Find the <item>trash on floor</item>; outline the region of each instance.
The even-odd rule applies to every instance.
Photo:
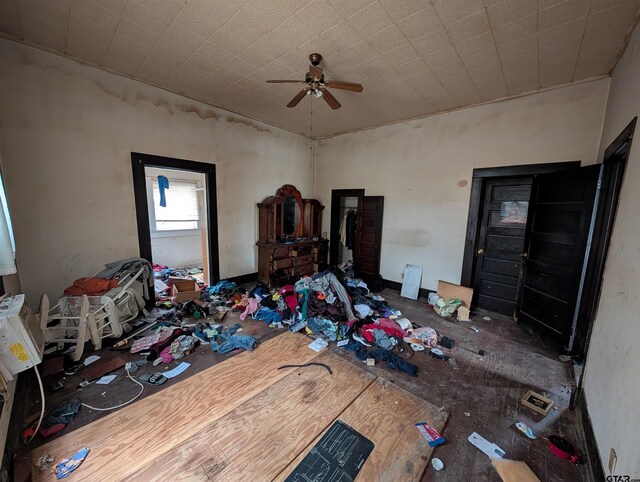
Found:
[[[537,438],[534,433],[532,429],[529,425],[524,422],[520,421],[519,421],[515,424],[518,429],[530,439],[535,439]]]
[[[562,459],[567,460],[572,463],[577,464],[581,463],[581,459],[579,453],[572,443],[559,436],[551,435],[548,439],[548,446],[552,454]]]
[[[426,422],[420,422],[416,424],[417,428],[422,435],[427,441],[430,447],[435,447],[442,444],[446,441],[444,437],[434,428]]]
[[[458,321],[470,321],[470,309],[464,306],[460,306],[457,311],[457,317]]]
[[[543,395],[537,393],[529,389],[520,402],[527,407],[541,414],[546,416],[551,409],[554,403],[551,399]]]
[[[59,461],[55,468],[55,475],[57,479],[62,479],[68,477],[70,473],[77,469],[83,462],[89,453],[91,449],[84,447],[79,450],[69,459],[65,458]]]
[[[181,363],[172,369],[162,373],[165,377],[170,379],[175,377],[181,374],[182,373],[191,366],[191,364],[186,362],[181,362]]]
[[[491,458],[503,458],[506,453],[497,445],[489,441],[475,432],[468,437],[469,442]]]
[[[440,471],[444,468],[444,465],[442,461],[438,458],[433,458],[431,461],[431,463],[435,470]]]
[[[307,346],[317,352],[321,352],[324,348],[328,347],[328,343],[324,340],[321,338],[317,338]]]

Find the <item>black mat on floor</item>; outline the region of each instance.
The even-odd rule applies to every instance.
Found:
[[[374,443],[343,422],[338,420],[330,428],[320,440],[288,477],[286,482],[346,482],[354,480],[374,447]]]

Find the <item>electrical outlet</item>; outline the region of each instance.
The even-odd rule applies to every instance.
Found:
[[[614,448],[611,448],[610,453],[608,465],[609,470],[610,474],[613,474],[616,466],[617,460],[617,456],[616,452]]]

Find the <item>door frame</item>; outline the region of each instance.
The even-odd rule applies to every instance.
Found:
[[[463,261],[461,277],[461,286],[472,287],[475,274],[475,260],[480,231],[480,223],[482,215],[483,196],[486,182],[490,179],[496,179],[509,177],[530,176],[561,171],[579,167],[582,161],[565,161],[567,162],[546,163],[484,168],[477,168],[473,170],[468,217],[463,257]]]
[[[329,266],[337,266],[338,260],[339,236],[340,216],[340,199],[344,197],[363,197],[365,194],[365,189],[332,189],[331,194],[330,221],[330,227],[329,262]]]
[[[207,163],[166,157],[149,154],[131,152],[132,171],[136,217],[140,257],[152,263],[152,248],[149,221],[149,209],[148,205],[145,172],[145,167],[152,167],[197,172],[205,174],[207,195],[205,199],[208,218],[207,223],[208,231],[209,283],[213,284],[220,280],[217,208],[216,177],[215,165]]]
[[[637,120],[636,116],[632,120],[606,149],[603,156],[602,164],[615,166],[613,171],[605,172],[602,181],[602,190],[598,206],[596,207],[593,237],[589,254],[582,297],[579,302],[578,313],[579,319],[585,320],[584,347],[583,353],[575,353],[579,355],[586,356],[589,346],[594,321],[598,310],[604,277],[605,266],[619,202],[626,166],[630,152]]]

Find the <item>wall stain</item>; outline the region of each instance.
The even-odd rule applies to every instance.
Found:
[[[265,132],[272,133],[271,129],[261,127],[243,119],[231,117],[226,117],[226,121],[229,123],[235,123],[245,125],[254,129],[259,132]]]
[[[129,103],[134,106],[140,101],[149,102],[154,106],[166,109],[169,114],[172,115],[177,111],[189,114],[191,113],[195,114],[203,120],[213,119],[217,120],[221,115],[210,109],[202,109],[192,104],[177,104],[139,94],[131,101],[125,93],[112,91],[96,81],[96,85],[105,93],[123,102]]]

